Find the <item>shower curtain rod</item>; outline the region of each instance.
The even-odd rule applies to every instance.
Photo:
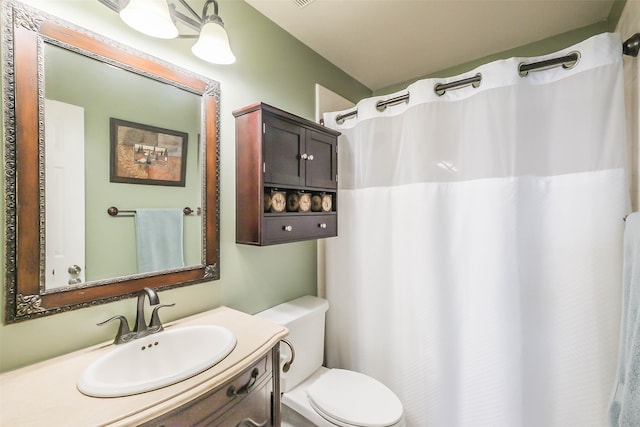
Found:
[[[521,77],[526,77],[532,71],[541,71],[556,67],[561,66],[565,69],[571,69],[577,64],[580,58],[580,52],[574,51],[565,56],[532,63],[520,63],[518,66],[518,71]],[[434,92],[439,96],[444,95],[448,89],[457,89],[468,86],[476,88],[480,86],[482,79],[481,73],[477,73],[475,76],[448,83],[436,83],[434,86]],[[623,43],[623,54],[630,56],[637,57],[640,50],[640,33],[636,33]],[[395,105],[404,102],[408,102],[410,98],[410,93],[386,100],[381,100],[376,103],[376,107],[378,111],[383,111],[390,105]],[[335,119],[338,124],[342,124],[347,119],[357,116],[358,110],[356,109],[349,112],[337,115]]]

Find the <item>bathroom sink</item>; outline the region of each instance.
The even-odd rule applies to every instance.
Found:
[[[232,351],[236,344],[236,337],[229,329],[215,325],[200,325],[166,330],[140,338],[125,344],[118,345],[87,367],[80,377],[77,384],[79,390],[86,395],[97,397],[118,397],[150,391],[182,381],[211,367],[221,361]]]

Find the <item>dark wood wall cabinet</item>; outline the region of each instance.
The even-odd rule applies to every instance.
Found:
[[[340,133],[308,120],[263,103],[257,103],[232,112],[236,120],[236,243],[255,245],[268,245],[337,236],[337,139]]]

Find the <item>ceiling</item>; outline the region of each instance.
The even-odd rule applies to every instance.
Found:
[[[615,0],[244,0],[250,5],[303,43],[373,91],[423,76],[476,59],[606,20]]]

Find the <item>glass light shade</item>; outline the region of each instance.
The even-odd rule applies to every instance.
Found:
[[[120,17],[125,23],[134,29],[147,35],[158,38],[170,39],[178,36],[178,30],[173,21],[166,0],[130,0],[126,7],[120,11]]]
[[[226,65],[234,63],[236,59],[231,50],[227,34],[223,26],[216,22],[207,22],[201,29],[199,38],[192,48],[193,54],[207,62]]]

